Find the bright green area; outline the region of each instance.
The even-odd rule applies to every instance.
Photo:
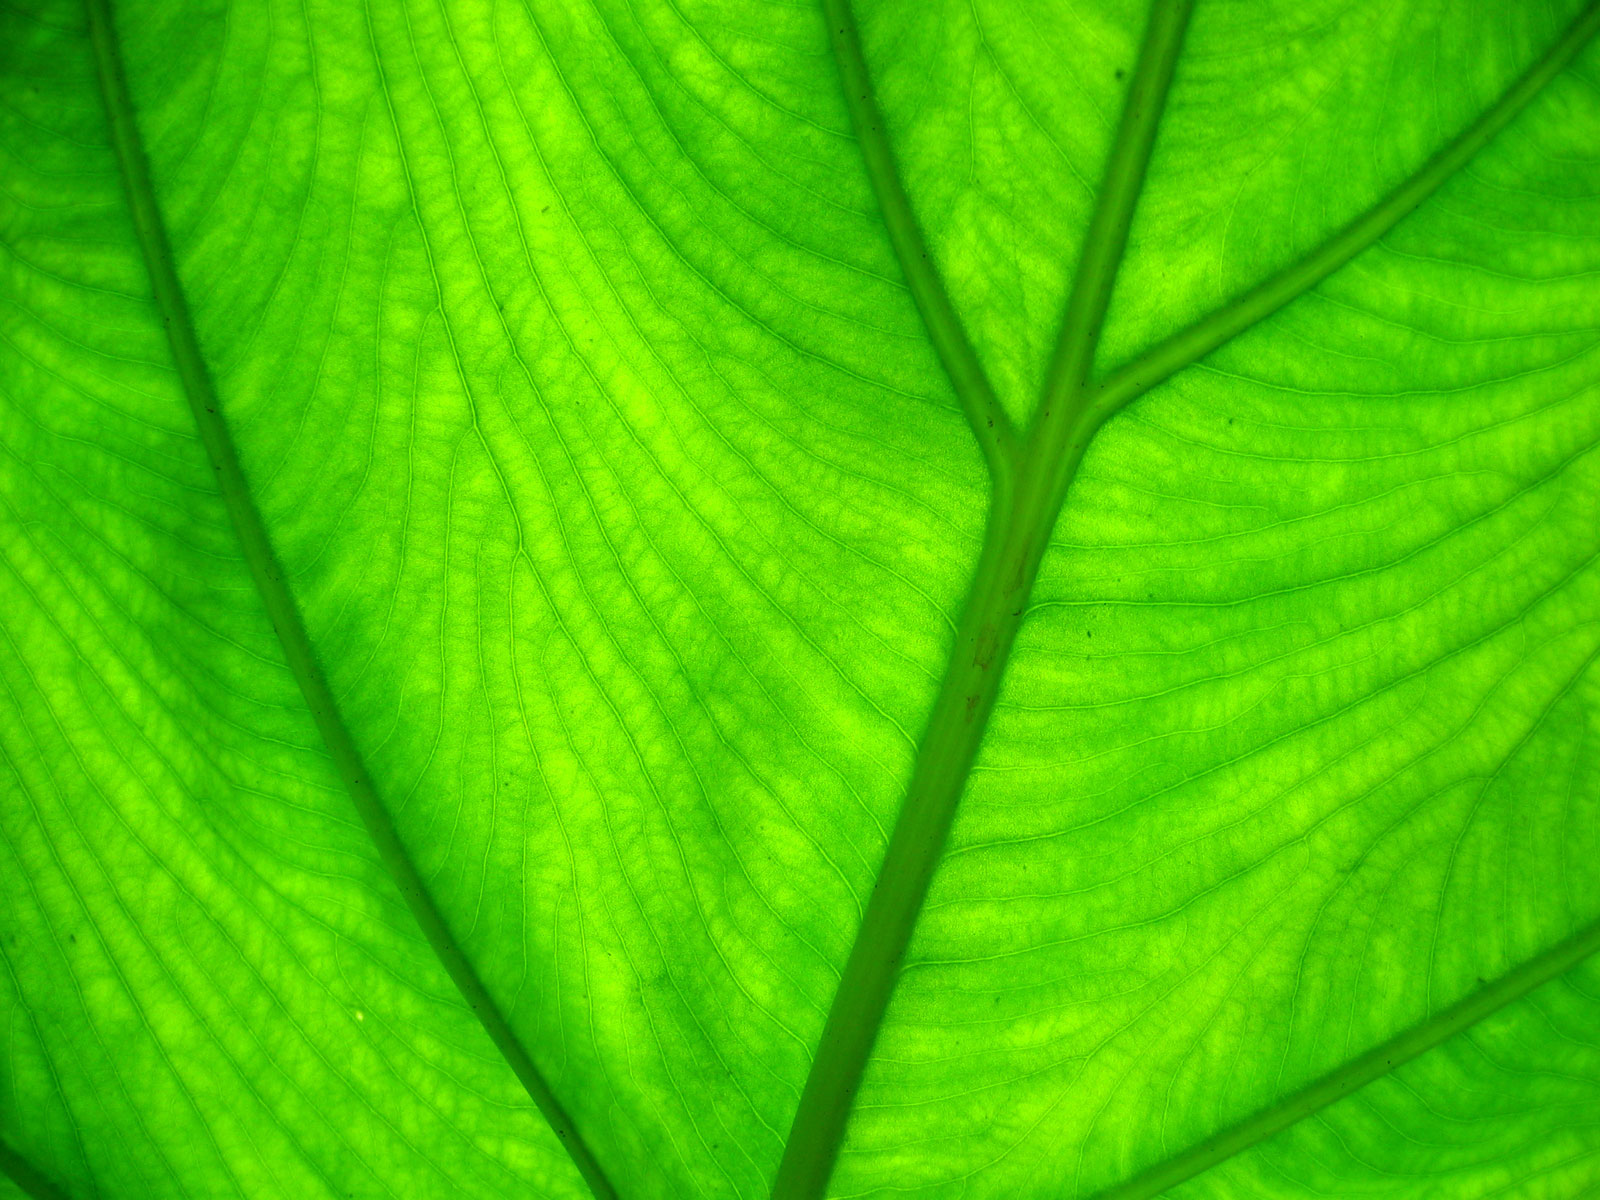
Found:
[[[242,466],[232,498],[141,251],[78,3],[29,0],[0,14],[0,1141],[70,1196],[585,1196],[580,1174],[491,1038],[520,1046],[624,1199],[766,1194],[899,810],[928,772],[960,806],[850,1117],[833,1196],[1084,1197],[1245,1130],[1180,1196],[1575,1196],[1600,1186],[1600,969],[1587,962],[1536,988],[1551,949],[1600,919],[1599,398],[1600,56],[1586,49],[1405,217],[1313,289],[1173,376],[1101,428],[1080,374],[1103,375],[1299,261],[1416,174],[1560,41],[1577,5],[1197,4],[1139,188],[1096,204],[1109,162],[1144,160],[1117,131],[1147,21],[1144,5],[864,4],[855,11],[887,147],[950,313],[1016,425],[1027,428],[1085,254],[1068,334],[1067,419],[994,498],[947,348],[855,134],[821,7],[717,3],[115,4],[133,115],[206,372]],[[966,632],[1030,554],[1039,576],[1016,636],[986,735],[964,750],[935,701],[967,667]],[[242,494],[284,569],[279,599],[237,531]],[[459,952],[504,1018],[475,1018],[435,950]],[[377,846],[349,803],[355,761],[398,838]],[[1314,1112],[1296,1097],[1341,1080],[1366,1086]],[[401,854],[441,919],[425,941]],[[319,662],[335,722],[305,696]]]

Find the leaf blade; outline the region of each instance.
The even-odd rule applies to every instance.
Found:
[[[130,2],[132,76],[184,276],[246,463],[349,722],[461,939],[606,1155],[645,1194],[761,1193],[951,642],[985,490],[959,409],[903,291],[850,138],[815,11],[726,5],[391,4],[275,9],[273,17]],[[1109,424],[1073,486],[1008,685],[872,1067],[836,1188],[1023,1196],[1107,1184],[1314,1079],[1591,920],[1584,772],[1591,679],[1560,689],[1592,649],[1592,306],[1584,59],[1467,173],[1371,253]],[[409,1149],[376,1119],[466,1112],[468,1089],[418,1070],[425,1099],[363,1092],[386,1075],[344,1072],[345,1145],[267,1120],[255,1156],[211,1105],[148,1073],[158,1123],[141,1131],[113,1090],[105,1122],[53,1099],[37,1045],[82,1047],[122,1003],[111,986],[86,1007],[43,985],[53,926],[8,873],[6,926],[19,932],[4,1132],[66,1178],[122,1193],[263,1191],[262,1163],[284,1163],[284,1190],[496,1191],[539,1176],[533,1135],[458,1158],[437,1123]],[[1486,1030],[1413,1066],[1184,1189],[1383,1191],[1381,1174],[1328,1149],[1327,1129],[1371,1139],[1378,1110],[1417,1139],[1451,1140],[1405,1093],[1434,1085],[1495,1139],[1484,1159],[1373,1141],[1375,1163],[1439,1172],[1462,1195],[1540,1187],[1514,1170],[1574,1154],[1558,1186],[1584,1183],[1581,1078],[1553,1091],[1554,1011],[1542,997],[1512,1006],[1526,1057]],[[5,830],[40,880],[39,828],[96,812],[93,771],[40,761],[78,748],[91,766],[189,744],[160,720],[147,741],[74,681],[74,639],[103,672],[119,663],[59,581],[84,577],[18,539],[6,621],[28,666],[59,693],[59,729],[9,660]],[[1247,111],[1229,82],[1252,74],[1265,97],[1325,83],[1287,32],[1314,28],[1352,130],[1384,94],[1363,71],[1404,5],[1264,10],[1262,36],[1219,58],[1232,10],[1208,4],[1174,100],[1186,144],[1158,143],[1126,278],[1148,283],[1207,103]],[[129,985],[173,1018],[124,1042],[191,1053],[184,1080],[316,1080],[318,1065],[265,1076],[234,1032],[196,1040],[194,1016],[260,993],[149,978],[138,934],[175,966],[196,917],[223,962],[211,915],[279,979],[315,980],[210,901],[249,873],[216,850],[212,878],[170,852],[136,924],[109,904]],[[25,528],[58,536],[50,496],[99,529],[130,503],[152,530],[188,530],[212,556],[230,632],[249,595],[181,488],[148,511],[105,464],[189,462],[191,452],[74,426],[80,456],[0,422],[16,453],[0,474]],[[1522,70],[1551,14],[1507,7],[1392,39],[1398,88],[1437,30],[1440,126],[1492,78]],[[1308,140],[1251,181],[1239,212],[1296,211],[1294,180],[1330,214],[1432,136],[1422,113],[1392,141]],[[961,163],[903,139],[906,71],[944,62],[868,7],[861,26],[913,204],[935,174],[966,187]],[[200,691],[238,730],[184,709],[229,754],[261,728],[299,747],[257,754],[311,781],[327,774],[267,680],[189,632],[173,644],[223,660],[229,687],[279,706],[242,715],[223,691]],[[1028,37],[982,5],[929,24],[982,33],[996,56],[922,115],[988,134],[997,81]],[[1114,76],[1131,14],[1101,5],[1057,13],[1086,37],[1057,63]],[[367,987],[356,1059],[399,1005],[424,1043],[451,1026],[398,983]],[[335,796],[314,789],[260,873],[302,887],[295,830],[321,840]],[[79,418],[133,368],[54,349]],[[229,835],[269,803],[187,807],[192,786],[155,773],[156,795]],[[167,612],[133,576],[109,573],[144,624],[89,610],[142,647]],[[113,544],[182,596],[190,550],[157,554],[122,530]],[[1240,278],[1296,241],[1271,221],[1259,248],[1230,241],[1218,278]],[[1059,71],[1012,78],[1021,97],[1096,121],[1093,97],[1052,93]],[[998,284],[970,327],[985,368],[1011,315]],[[1313,145],[1360,147],[1348,190],[1319,187]],[[1494,1111],[1465,1067],[1478,1046],[1495,1048]],[[530,1115],[515,1101],[465,1129],[490,1140]],[[16,293],[69,330],[90,304]],[[978,187],[1004,208],[1009,181],[980,144]],[[1119,287],[1106,352],[1139,349]],[[1178,312],[1146,287],[1132,317],[1147,332]],[[102,852],[155,825],[144,801],[131,831],[85,827]],[[141,650],[164,697],[184,669]],[[941,257],[950,213],[916,210]],[[1026,275],[1025,240],[989,242]],[[81,228],[42,208],[23,227]],[[248,1111],[306,1113],[271,1093]],[[180,400],[165,378],[140,413]],[[8,259],[7,286],[44,286]],[[1194,262],[1170,254],[1178,298]],[[166,901],[175,875],[201,902]]]

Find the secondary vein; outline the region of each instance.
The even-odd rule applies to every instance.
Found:
[[[1016,429],[997,397],[947,293],[923,237],[899,175],[873,89],[849,0],[823,0],[824,14],[854,130],[887,233],[931,341],[989,464],[992,478],[1010,477],[1017,448]]]
[[[1038,409],[1027,440],[1018,501],[1039,528],[1040,553],[1088,447],[1105,416],[1089,403],[1093,393],[1088,385],[1109,302],[1126,249],[1128,235],[1195,0],[1154,0],[1137,62],[1066,307],[1057,347],[1047,372]]]
[[[1088,379],[1113,288],[1125,251],[1129,232],[1194,0],[1156,0],[1151,9],[1138,62],[1129,90],[1069,296],[1055,353],[1046,373],[1040,409],[1036,417],[1036,433],[1053,421],[1071,420],[1061,409],[1070,406]]]
[[[1594,3],[1575,19],[1562,36],[1493,105],[1395,190],[1299,261],[1238,296],[1223,307],[1163,341],[1113,373],[1093,389],[1092,404],[1100,422],[1179,370],[1187,367],[1311,289],[1386,234],[1460,170],[1522,111],[1565,68],[1600,29],[1600,3]]]
[[[382,861],[430,946],[464,1000],[551,1127],[596,1200],[616,1200],[616,1193],[595,1157],[459,945],[417,869],[375,787],[325,677],[246,480],[196,336],[150,177],[120,56],[109,0],[85,0],[90,34],[114,152],[118,162],[133,224],[178,374],[246,564],[294,678],[348,794]]]
[[[1327,1107],[1467,1029],[1600,952],[1600,925],[1599,921],[1420,1024],[1376,1046],[1269,1107],[1170,1158],[1095,1196],[1092,1200],[1148,1200]]]

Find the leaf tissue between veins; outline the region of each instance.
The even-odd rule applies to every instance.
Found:
[[[1600,1190],[1600,348],[1600,5],[1402,0],[982,0],[970,5],[741,0],[19,0],[0,16],[0,1192],[30,1197],[454,1197],[1045,1200],[1579,1197]]]

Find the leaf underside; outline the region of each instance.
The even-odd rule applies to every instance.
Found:
[[[872,895],[904,874],[884,850],[934,762],[960,804],[857,1089],[843,1146],[805,1149],[835,1196],[1576,1196],[1600,1187],[1600,805],[1597,334],[1600,329],[1600,69],[1581,4],[1247,3],[1137,5],[621,3],[311,0],[281,9],[211,0],[27,0],[0,13],[0,1174],[27,1196],[764,1196],[773,1185],[828,1020],[859,994],[847,965]],[[941,689],[981,659],[998,698],[962,760],[940,720]],[[1028,511],[1034,558],[997,657],[972,614],[1019,579],[995,539]],[[1317,257],[1394,197],[1389,216],[1318,274]],[[1168,19],[1175,77],[1141,108]],[[1009,502],[1055,470],[1066,504]]]

